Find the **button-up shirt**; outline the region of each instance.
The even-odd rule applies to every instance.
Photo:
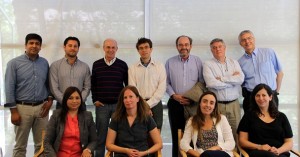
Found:
[[[68,63],[68,59],[64,57],[64,58],[61,59],[52,63],[50,67],[50,87],[51,91],[55,98],[59,103],[62,103],[63,95],[63,94],[68,87],[72,86],[76,87],[81,91],[83,102],[86,101],[87,98],[90,92],[91,84],[91,76],[89,66],[85,63],[77,59],[73,65],[72,65]]]
[[[202,73],[202,63],[199,57],[193,55],[189,55],[189,58],[186,60],[182,60],[180,56],[178,55],[167,60],[165,67],[166,67],[167,79],[167,92],[170,96],[174,94],[183,94],[190,89],[198,82],[200,82],[204,83],[204,81]]]
[[[139,92],[144,99],[149,99],[147,102],[150,107],[151,108],[158,104],[161,100],[166,90],[166,73],[164,65],[162,63],[154,61],[151,58],[151,60],[147,67],[146,67],[140,62],[137,63],[131,66],[128,71],[128,76],[129,80],[128,81],[129,85],[131,85],[136,86]]]
[[[16,107],[16,101],[38,102],[46,99],[49,93],[48,82],[48,75],[49,65],[47,60],[43,58],[38,56],[35,60],[32,60],[25,54],[22,55],[11,60],[7,63],[7,67],[5,75],[5,83],[6,103],[8,107]]]
[[[219,101],[231,101],[236,99],[240,96],[240,92],[241,84],[243,83],[244,79],[244,75],[240,67],[239,63],[235,60],[226,58],[224,64],[220,63],[217,59],[214,58],[204,62],[203,67],[203,74],[206,85],[209,90],[215,93]],[[234,71],[240,73],[237,75],[233,75]],[[216,79],[219,78],[221,79]]]
[[[240,65],[245,76],[245,81],[244,79],[243,87],[246,87],[248,91],[252,91],[257,84],[264,83],[268,85],[273,89],[271,90],[276,90],[277,86],[276,80],[278,72],[282,71],[282,68],[278,58],[277,57],[275,51],[269,48],[255,48],[251,55],[245,53],[238,61]]]

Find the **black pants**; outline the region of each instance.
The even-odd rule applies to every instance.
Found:
[[[172,141],[172,157],[178,157],[178,129],[180,129],[184,130],[185,125],[184,110],[182,105],[174,99],[170,98],[167,104],[168,108],[169,124],[170,122]]]
[[[203,152],[200,156],[201,157],[230,157],[230,155],[223,151],[217,150],[207,150]]]
[[[244,112],[250,111],[249,110],[251,107],[251,98],[252,92],[248,91],[244,86],[242,89],[242,94],[244,98],[243,103],[243,108]],[[277,105],[277,109],[279,107],[279,103],[278,94],[276,91],[273,91],[273,101],[275,101],[275,104]]]
[[[273,153],[269,152],[270,151],[258,150],[252,150],[248,152],[248,155],[251,157],[289,157],[290,155],[290,153],[289,152],[285,152],[281,154],[278,156]]]

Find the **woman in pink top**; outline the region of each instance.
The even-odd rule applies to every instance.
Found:
[[[47,128],[45,140],[45,156],[56,157],[91,157],[96,145],[96,140],[97,138],[95,126],[91,112],[85,111],[82,105],[82,98],[81,93],[79,89],[75,87],[70,87],[66,89],[63,99],[62,109],[55,110],[49,121]]]

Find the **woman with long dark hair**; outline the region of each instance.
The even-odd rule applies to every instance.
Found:
[[[250,157],[289,157],[290,155],[288,151],[292,149],[293,143],[292,139],[293,135],[291,127],[289,122],[285,114],[278,111],[277,106],[273,98],[273,91],[268,85],[264,84],[258,84],[253,90],[251,95],[252,109],[244,115],[240,122],[238,129],[239,138],[239,142],[240,146],[246,150]]]
[[[96,142],[97,138],[95,126],[91,112],[85,111],[80,90],[76,87],[69,87],[65,90],[63,98],[62,108],[54,111],[49,121],[46,132],[45,139],[45,156],[53,157],[57,156],[58,157],[70,156],[75,157],[91,157],[94,150],[96,146]]]
[[[220,114],[218,110],[217,99],[216,95],[212,92],[208,91],[202,94],[199,101],[199,107],[197,108],[197,112],[195,116],[191,117],[186,124],[182,140],[180,141],[180,145],[181,149],[185,151],[188,154],[194,157],[228,157],[233,156],[232,150],[233,150],[235,146],[235,142],[233,137],[231,128],[225,116]],[[194,147],[190,146],[191,140]]]

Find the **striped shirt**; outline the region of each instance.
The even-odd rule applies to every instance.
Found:
[[[105,104],[113,104],[117,103],[119,94],[124,87],[124,86],[128,85],[128,68],[127,64],[123,61],[117,58],[116,58],[115,62],[111,65],[110,66],[105,63],[104,58],[98,60],[93,63],[92,74],[91,80],[92,86],[91,90],[92,94],[92,98],[93,102],[99,101]]]

